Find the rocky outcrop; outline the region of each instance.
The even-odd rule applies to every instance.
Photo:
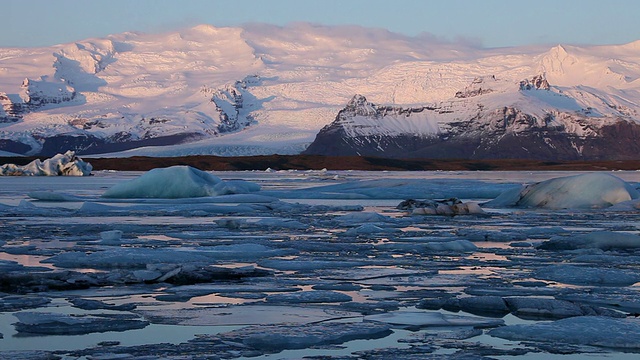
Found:
[[[259,77],[255,76],[250,76],[241,81],[236,81],[233,85],[229,85],[216,91],[210,100],[215,106],[218,113],[218,118],[217,133],[228,133],[240,130],[248,126],[255,121],[248,111],[244,111],[244,105],[245,97],[253,97],[247,90],[248,84],[259,82]]]
[[[521,91],[526,90],[550,90],[550,84],[543,75],[536,75],[531,80],[527,79],[520,81],[519,85]]]
[[[64,83],[57,81],[49,81],[45,78],[38,80],[34,80],[25,78],[21,86],[20,94],[14,94],[0,93],[0,123],[15,122],[19,121],[26,113],[36,110],[46,105],[53,104],[61,104],[75,100],[77,95],[74,89],[70,86]]]
[[[491,87],[491,82],[496,82],[496,78],[492,75],[491,77],[485,77],[475,78],[469,86],[465,87],[465,89],[461,91],[458,91],[455,95],[456,98],[468,98],[486,94],[490,93],[494,91]]]

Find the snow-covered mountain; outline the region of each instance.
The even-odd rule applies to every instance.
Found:
[[[639,150],[635,147],[640,96],[640,41],[624,45],[579,47],[571,46],[482,49],[463,43],[446,43],[427,36],[409,37],[377,29],[346,26],[328,27],[301,23],[284,27],[251,24],[242,28],[218,28],[206,25],[164,34],[126,33],[43,48],[0,48],[0,151],[30,155],[47,155],[72,150],[82,154],[173,156],[199,154],[231,155],[294,154],[305,150],[323,128],[308,152],[344,154],[355,153],[391,156],[433,156],[423,147],[436,146],[444,157],[466,156],[485,157],[532,156],[538,158],[627,157]],[[328,151],[331,144],[350,144]],[[410,141],[416,144],[411,148],[402,147]],[[516,143],[525,148],[515,152]]]
[[[471,84],[455,94],[453,99],[417,107],[404,107],[372,104],[362,95],[355,95],[332,123],[324,127],[304,153],[330,155],[356,155],[398,158],[458,158],[462,159],[509,158],[568,160],[637,159],[640,152],[640,123],[636,122],[636,111],[627,107],[623,109],[601,98],[588,103],[579,101],[573,96],[549,84],[542,74],[529,79],[525,79],[516,84],[511,81],[501,81],[494,76],[474,79]]]

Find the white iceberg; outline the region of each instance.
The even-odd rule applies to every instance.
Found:
[[[567,177],[556,178],[525,186],[519,189],[508,190],[493,200],[484,204],[489,207],[514,207],[560,209],[583,208],[603,208],[634,199],[640,198],[640,193],[628,183],[619,178],[607,173],[589,173]]]
[[[254,192],[260,189],[259,185],[243,181],[234,181],[226,182],[213,175],[189,166],[173,166],[166,168],[159,168],[151,170],[136,179],[117,184],[106,191],[102,196],[106,198],[163,198],[167,199],[184,198],[204,197],[233,194]]]
[[[5,164],[0,167],[0,176],[87,176],[91,175],[92,165],[77,157],[73,151],[68,151],[63,154],[58,154],[49,159],[42,161],[37,159],[23,166],[12,164]]]

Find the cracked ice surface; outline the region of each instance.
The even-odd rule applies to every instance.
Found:
[[[190,178],[188,195],[196,195],[201,178],[211,190],[192,198],[106,198],[104,192],[115,187],[136,193],[159,183],[147,175],[139,186],[129,181],[141,178],[142,173],[98,172],[92,177],[0,178],[0,334],[0,358],[203,358],[212,354],[220,358],[292,358],[353,359],[414,359],[553,358],[562,354],[637,358],[637,315],[640,311],[640,216],[637,199],[595,208],[515,208],[484,205],[482,214],[419,215],[397,207],[402,201],[455,199],[483,204],[506,192],[514,194],[524,185],[556,178],[584,199],[604,193],[610,182],[613,193],[637,191],[640,173],[619,171],[601,181],[570,181],[562,173],[488,172],[453,172],[261,171],[206,174],[178,169]]]

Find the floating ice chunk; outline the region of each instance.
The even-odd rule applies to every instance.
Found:
[[[394,220],[387,216],[382,215],[375,212],[357,212],[336,217],[336,220],[344,224],[350,225],[354,224],[371,223],[380,223],[391,222]]]
[[[524,207],[532,207],[552,209],[579,208],[604,208],[619,203],[640,197],[640,193],[630,185],[621,179],[606,173],[588,173],[579,175],[552,179],[522,187],[521,189],[508,190],[493,200],[486,203],[487,207],[503,207],[507,206]]]
[[[290,255],[292,251],[285,249],[274,249],[258,244],[238,244],[234,245],[224,245],[208,247],[206,250],[201,248],[195,249],[149,248],[120,247],[89,253],[81,251],[71,251],[57,254],[42,262],[52,263],[59,267],[70,268],[80,268],[84,267],[104,269],[117,268],[147,268],[147,264],[179,264],[202,263],[207,264],[217,260],[230,260],[243,261],[254,260],[265,257]]]
[[[289,325],[296,324],[318,323],[334,319],[348,317],[358,317],[360,313],[349,311],[332,311],[321,307],[299,306],[289,304],[283,305],[273,305],[249,304],[224,307],[188,308],[145,308],[135,311],[156,324],[189,325],[201,326],[206,325],[268,325],[288,323]]]
[[[353,323],[335,323],[328,323],[296,325],[264,326],[251,326],[218,335],[223,339],[241,343],[252,348],[264,351],[276,352],[288,349],[305,349],[309,347],[343,343],[349,341],[360,339],[375,339],[384,337],[391,334],[390,326],[383,324],[361,322]]]
[[[427,249],[434,251],[455,251],[464,252],[473,251],[477,250],[477,246],[471,242],[467,240],[453,240],[455,241],[433,242],[429,242],[424,244]]]
[[[489,327],[494,327],[503,325],[504,321],[500,319],[493,319],[478,317],[451,315],[437,312],[415,311],[399,311],[365,316],[364,321],[370,321],[381,322],[403,327],[429,327],[452,326],[468,326],[484,328]]]
[[[445,299],[441,300],[442,305],[435,309],[445,308],[446,310],[453,311],[463,311],[474,315],[494,317],[501,317],[509,313],[510,311],[506,303],[502,297],[498,296],[472,296],[468,297]],[[427,308],[423,306],[431,303],[435,304],[437,302],[432,300],[431,302],[425,303],[421,303],[421,308]]]
[[[7,164],[0,166],[0,176],[87,176],[91,174],[92,168],[91,164],[84,162],[80,158],[75,156],[75,152],[71,151],[62,154],[58,154],[49,159],[43,161],[35,160],[24,166],[20,166],[13,164]]]
[[[259,186],[248,182],[240,181],[224,182],[216,176],[189,166],[172,166],[174,167],[154,169],[133,180],[117,184],[106,191],[102,196],[106,198],[190,198],[253,192],[259,190]]]
[[[109,230],[111,231],[106,231],[100,232],[100,236],[103,242],[106,243],[117,243],[121,241],[122,236],[123,232],[120,230]]]
[[[213,187],[214,192],[215,190],[215,195],[224,195],[243,194],[260,191],[260,185],[246,181],[240,180],[228,180],[226,181],[221,181]]]
[[[224,205],[200,203],[190,204],[177,204],[165,203],[147,204],[127,206],[114,206],[91,202],[86,202],[76,211],[80,214],[108,214],[129,215],[135,212],[138,217],[146,214],[151,216],[166,215],[190,215],[205,216],[211,214],[244,214],[256,212],[260,207],[253,204]]]
[[[349,261],[327,260],[317,259],[295,260],[266,259],[259,262],[259,264],[262,267],[285,271],[300,271],[311,270],[326,269],[347,268],[351,268],[366,265],[366,262],[360,261]]]
[[[215,221],[218,226],[230,229],[235,229],[255,227],[277,228],[301,230],[307,229],[309,226],[302,223],[296,220],[283,218],[266,218],[254,219],[226,218]]]
[[[514,341],[534,341],[594,346],[624,349],[640,349],[640,321],[636,319],[625,319],[591,316],[580,316],[555,321],[533,324],[522,324],[506,326],[490,330],[488,335]]]
[[[570,250],[591,248],[595,248],[604,250],[623,249],[636,249],[640,248],[640,235],[619,232],[605,231],[596,231],[585,234],[577,234],[569,236],[556,236],[538,246],[539,249],[550,250]]]
[[[73,335],[113,331],[124,331],[132,329],[140,329],[146,327],[150,323],[133,314],[107,314],[85,315],[72,315],[56,313],[40,312],[20,312],[13,315],[18,318],[19,322],[15,324],[16,331],[25,335]]]
[[[351,296],[338,292],[327,290],[316,290],[312,291],[303,291],[291,293],[276,294],[267,296],[266,301],[272,303],[339,303],[352,301]]]
[[[621,286],[630,286],[640,281],[640,274],[637,272],[624,270],[604,268],[597,268],[562,264],[549,266],[538,270],[534,273],[536,278],[547,280],[551,280],[567,284],[580,285]]]
[[[409,199],[402,202],[396,207],[399,209],[404,210],[414,215],[446,215],[450,216],[466,214],[485,214],[484,210],[476,203],[472,202],[463,203],[460,199],[452,198],[451,199],[441,200],[417,200]]]
[[[392,228],[391,229],[387,228],[384,228],[371,224],[366,224],[353,228],[352,228],[343,233],[344,235],[348,235],[352,236],[359,235],[375,234],[386,233],[398,232],[400,230]]]
[[[40,307],[50,303],[51,299],[46,297],[34,296],[30,296],[10,295],[8,296],[0,297],[0,312],[7,312]]]
[[[134,304],[128,304],[116,305],[108,304],[102,301],[89,299],[79,298],[73,298],[69,300],[75,307],[86,310],[95,310],[102,309],[120,311],[130,311],[138,307]]]
[[[591,315],[599,315],[613,317],[626,317],[623,313],[616,312],[612,310],[586,305],[580,305],[569,301],[545,298],[527,297],[508,297],[504,299],[510,310],[514,315],[524,319],[538,320],[539,319],[559,319],[578,316]]]

